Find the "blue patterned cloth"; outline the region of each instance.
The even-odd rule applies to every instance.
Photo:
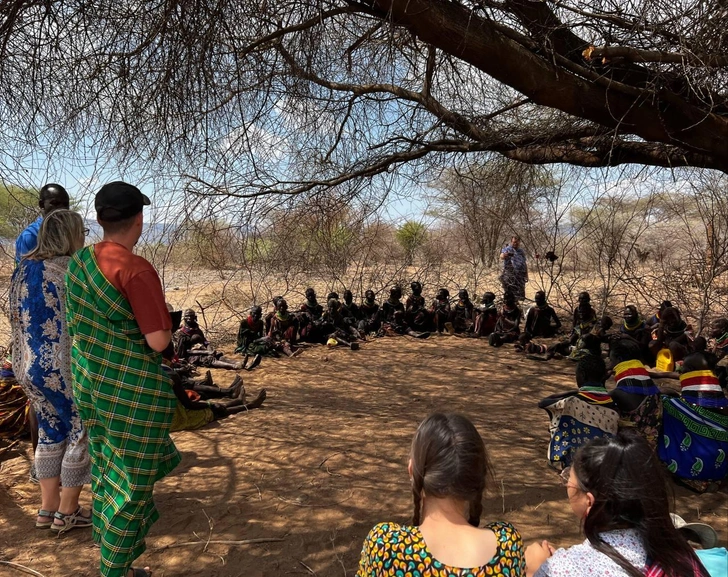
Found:
[[[683,479],[702,481],[720,481],[728,476],[728,462],[725,457],[728,452],[728,417],[721,414],[693,404],[681,398],[662,397],[663,409],[662,434],[658,447],[659,459],[666,464],[670,472]]]
[[[39,424],[39,439],[35,462],[38,478],[61,477],[62,486],[75,487],[90,482],[90,463],[87,437],[73,399],[70,368],[70,340],[65,321],[65,290],[64,279],[69,257],[59,257],[43,261],[23,259],[12,276],[10,294],[10,315],[13,345],[13,367],[17,380],[30,400],[37,415]]]
[[[40,216],[23,230],[16,240],[15,247],[16,251],[15,258],[16,265],[19,264],[22,258],[31,251],[37,247],[37,238],[40,227],[42,223],[43,217]]]

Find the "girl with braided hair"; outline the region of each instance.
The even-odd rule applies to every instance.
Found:
[[[408,469],[411,479],[414,509],[412,525],[382,523],[374,527],[364,541],[358,577],[428,577],[437,575],[478,577],[485,576],[525,576],[524,547],[520,536],[512,525],[502,522],[494,522],[479,528],[482,509],[482,498],[490,468],[483,440],[471,422],[463,415],[435,413],[420,424],[413,441]]]

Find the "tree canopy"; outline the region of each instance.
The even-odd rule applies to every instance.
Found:
[[[45,155],[105,156],[125,165],[144,165],[160,174],[182,176],[190,193],[250,198],[272,193],[295,195],[358,181],[388,182],[393,172],[409,178],[462,154],[492,152],[530,164],[566,163],[593,168],[631,163],[665,167],[691,166],[728,172],[728,61],[724,45],[728,16],[727,3],[704,0],[537,0],[164,0],[126,3],[113,0],[12,0],[4,3],[0,23],[0,81],[8,88],[0,97],[5,123],[0,139],[3,155],[19,158],[41,147]]]

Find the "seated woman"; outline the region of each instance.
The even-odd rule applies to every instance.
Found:
[[[519,339],[519,344],[522,348],[535,337],[549,338],[554,337],[561,328],[561,322],[556,314],[554,309],[548,303],[546,299],[546,295],[544,291],[537,291],[535,294],[535,305],[529,308],[526,315],[524,330]]]
[[[687,323],[683,320],[678,309],[668,307],[662,311],[659,323],[655,332],[654,337],[648,345],[650,353],[656,357],[662,349],[669,349],[673,362],[678,363],[688,354],[693,351],[692,340],[689,335]]]
[[[241,320],[239,327],[237,336],[235,353],[244,354],[243,368],[247,370],[251,370],[258,366],[262,359],[262,355],[274,353],[272,348],[264,337],[265,324],[263,318],[262,306],[253,306],[250,310],[250,314]],[[254,355],[254,359],[250,365],[247,364],[250,355]]]
[[[343,296],[344,301],[343,305],[346,312],[344,316],[350,320],[350,325],[355,326],[361,318],[361,314],[359,308],[357,304],[353,302],[353,295],[352,291],[348,289],[344,291]]]
[[[441,333],[445,331],[449,322],[451,312],[449,291],[445,288],[440,288],[437,293],[436,296],[431,305],[430,314],[433,326],[437,333]]]
[[[530,342],[526,344],[525,351],[531,355],[540,354],[546,354],[545,360],[550,360],[557,355],[568,356],[573,360],[578,360],[585,351],[599,354],[600,350],[594,348],[596,344],[606,340],[606,332],[612,325],[612,319],[606,316],[599,320],[591,305],[588,293],[584,292],[579,294],[579,304],[573,314],[573,328],[568,338],[550,346]],[[545,359],[531,356],[535,360],[543,360]]]
[[[193,309],[186,309],[183,316],[183,325],[174,333],[173,338],[175,345],[175,354],[180,360],[184,360],[195,366],[235,370],[243,369],[245,364],[223,357],[223,353],[213,349],[198,323],[196,314]]]
[[[572,467],[565,469],[562,474],[570,506],[581,526],[586,539],[583,543],[564,549],[556,549],[547,542],[532,544],[527,551],[528,575],[536,577],[590,577],[599,576],[622,577],[710,577],[690,545],[674,526],[670,514],[668,493],[660,465],[650,447],[637,435],[621,432],[615,437],[604,437],[591,441],[577,452]]]
[[[710,333],[709,335],[713,341],[712,352],[717,356],[719,360],[723,359],[728,353],[728,319],[724,318],[720,318],[713,321],[710,326]]]
[[[378,331],[381,325],[380,318],[380,306],[375,299],[375,293],[370,289],[365,292],[365,297],[359,308],[361,316],[358,326],[359,330],[365,334],[374,333]]]
[[[460,334],[472,330],[474,306],[469,297],[469,292],[465,289],[458,290],[458,299],[452,307],[451,316],[451,320],[455,333]]]
[[[426,307],[426,303],[425,299],[422,295],[422,287],[421,283],[417,281],[413,281],[410,286],[412,292],[405,302],[405,320],[409,327],[416,331],[425,332],[429,330],[431,325],[431,321],[429,312]]]
[[[728,476],[728,462],[725,457],[728,452],[728,401],[712,369],[716,360],[713,355],[695,352],[684,359],[683,371],[680,377],[681,395],[676,397],[663,396],[662,401],[663,409],[662,432],[658,446],[658,456],[667,466],[669,471],[687,485],[697,491],[702,492],[708,489],[712,482],[719,482]]]
[[[268,334],[270,345],[290,357],[296,356],[303,350],[295,347],[298,333],[298,319],[289,313],[287,301],[281,298],[277,301],[275,313],[271,321],[270,330]]]
[[[621,415],[620,427],[634,428],[652,447],[656,447],[662,415],[662,406],[660,398],[660,391],[650,377],[641,359],[641,351],[638,343],[631,339],[619,339],[611,343],[609,356],[613,369],[617,387],[610,393],[618,407]]]
[[[177,405],[170,431],[193,430],[199,429],[212,422],[240,412],[252,410],[261,407],[267,395],[265,388],[261,390],[254,401],[246,404],[245,399],[245,388],[240,386],[238,398],[218,402],[202,401],[200,396],[184,388],[179,379],[174,377],[174,373],[170,375],[174,393],[177,398]]]
[[[653,330],[657,328],[661,319],[662,312],[666,309],[674,307],[673,306],[670,300],[663,300],[660,305],[657,312],[648,319],[646,323],[648,329]]]
[[[525,562],[521,537],[511,524],[496,521],[479,529],[482,506],[482,499],[490,469],[483,440],[471,422],[462,415],[435,413],[421,423],[413,440],[408,467],[414,503],[412,526],[386,522],[376,525],[365,539],[357,577],[379,577],[405,575],[465,575],[477,577],[510,575],[514,577],[525,574]]]
[[[495,293],[488,291],[483,294],[482,300],[480,305],[476,307],[475,312],[474,333],[477,337],[488,336],[492,333],[496,323],[498,314],[497,308],[495,302]]]
[[[599,355],[586,355],[576,363],[576,379],[578,390],[549,396],[540,402],[538,406],[548,412],[550,419],[550,439],[548,451],[548,459],[551,466],[560,470],[571,465],[574,454],[585,443],[594,438],[617,435],[619,423],[619,413],[615,404],[604,386],[607,375],[606,365]]]
[[[514,295],[507,292],[504,296],[504,302],[497,319],[494,329],[489,338],[489,345],[499,348],[502,344],[515,342],[518,338],[520,333],[520,323],[522,316],[522,312]]]

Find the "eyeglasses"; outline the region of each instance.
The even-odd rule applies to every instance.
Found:
[[[90,229],[86,228],[83,231],[85,236],[88,236],[90,233],[91,232]]]
[[[567,487],[570,479],[570,474],[571,468],[572,467],[568,466],[561,471],[560,476],[560,480],[562,485]]]
[[[579,484],[575,485],[569,484],[571,471],[571,466],[566,466],[560,474],[560,478],[561,482],[564,487],[571,488],[579,491],[583,491],[582,487]]]

